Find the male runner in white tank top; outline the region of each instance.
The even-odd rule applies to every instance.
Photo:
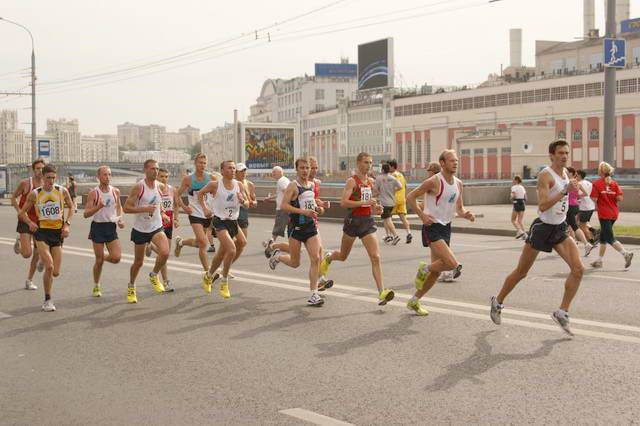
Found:
[[[127,302],[132,303],[137,303],[137,295],[135,283],[139,270],[143,266],[146,244],[153,242],[157,249],[157,257],[152,271],[149,275],[149,280],[156,292],[162,293],[166,290],[158,275],[158,274],[167,261],[169,253],[169,247],[166,235],[163,231],[163,221],[168,220],[162,209],[161,193],[166,191],[165,186],[156,180],[160,169],[156,160],[148,159],[144,164],[145,178],[133,187],[123,207],[124,212],[137,215],[131,233],[131,239],[135,246],[134,251],[134,260],[130,270],[130,280],[128,285]]]
[[[240,207],[249,208],[249,200],[244,197],[244,192],[238,181],[234,179],[236,169],[235,162],[228,160],[221,162],[220,168],[223,179],[212,181],[198,192],[201,204],[205,196],[209,194],[213,197],[211,212],[205,204],[205,216],[212,217],[212,225],[216,232],[217,237],[221,246],[212,260],[210,269],[203,274],[202,286],[206,293],[211,293],[211,289],[219,275],[216,271],[222,263],[221,280],[219,292],[222,297],[226,299],[231,297],[228,283],[229,271],[232,264],[238,257],[246,245],[246,238],[239,226],[237,221],[239,214]]]
[[[98,167],[97,174],[99,185],[88,193],[84,213],[85,218],[93,217],[90,229],[89,238],[92,242],[93,249],[96,259],[93,268],[93,277],[94,281],[93,296],[98,297],[102,296],[100,280],[104,262],[115,264],[119,263],[121,258],[121,247],[117,232],[116,226],[123,230],[125,224],[122,218],[123,212],[120,200],[120,190],[110,185],[111,179],[111,169],[105,165]],[[105,257],[104,252],[105,244],[109,255]]]
[[[451,234],[451,222],[456,214],[472,222],[476,219],[473,213],[465,209],[463,202],[463,186],[462,181],[455,177],[458,165],[458,159],[454,150],[444,150],[439,158],[441,171],[433,176],[427,179],[407,196],[407,203],[411,206],[423,223],[422,232],[423,245],[430,248],[431,254],[431,265],[421,261],[415,280],[416,290],[414,296],[407,302],[407,308],[415,311],[417,315],[422,316],[428,315],[428,311],[420,305],[420,300],[436,282],[443,271],[452,271],[460,266],[449,246]],[[418,206],[417,199],[424,195],[424,205],[422,211]]]
[[[568,227],[566,221],[568,206],[568,192],[578,189],[578,182],[574,179],[569,179],[565,167],[569,157],[569,147],[567,142],[563,140],[558,140],[549,144],[549,153],[551,164],[538,174],[538,180],[537,184],[539,217],[532,224],[524,247],[517,266],[506,278],[499,294],[491,298],[491,305],[490,316],[495,324],[500,324],[504,300],[520,281],[526,277],[540,251],[550,252],[554,249],[570,267],[570,273],[565,282],[565,289],[560,308],[551,315],[553,320],[569,335],[573,335],[570,329],[568,312],[571,303],[576,294],[581,282],[584,270],[577,245],[573,239],[568,237]]]

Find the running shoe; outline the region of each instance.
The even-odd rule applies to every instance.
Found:
[[[318,291],[324,291],[334,286],[334,281],[332,280],[327,280],[323,277],[319,279],[318,284]]]
[[[92,296],[95,297],[100,297],[102,296],[101,287],[99,284],[96,284],[93,289],[92,292]]]
[[[324,303],[324,299],[320,297],[321,296],[317,293],[312,293],[307,302],[309,306],[319,307],[323,305]]]
[[[428,311],[424,308],[421,305],[419,300],[412,301],[411,298],[407,303],[407,308],[414,311],[415,312],[417,316],[426,316],[428,315]]]
[[[327,251],[322,260],[319,267],[319,275],[322,276],[327,276],[330,267],[331,261],[331,257],[332,253],[331,251]]]
[[[14,249],[15,254],[20,254],[20,238],[18,237],[17,236],[13,246],[13,251]]]
[[[270,240],[266,242],[266,244],[264,252],[266,258],[269,259],[271,256],[274,250],[272,246],[273,242],[273,240]]]
[[[159,274],[149,273],[149,280],[152,285],[154,289],[157,293],[163,293],[165,290],[163,284],[160,279],[158,275]]]
[[[129,287],[127,291],[127,302],[130,303],[137,303],[137,295],[136,288],[134,287]]]
[[[207,251],[209,253],[215,253],[216,249],[215,250],[215,245],[210,245],[210,246]]]
[[[406,244],[411,244],[412,242],[412,234],[407,234],[406,239]]]
[[[36,290],[39,288],[30,280],[26,280],[25,283],[25,289],[28,290]]]
[[[378,305],[380,306],[384,306],[385,305],[394,298],[395,294],[393,290],[391,289],[385,289],[380,292],[378,297],[379,301]]]
[[[392,241],[393,237],[389,235],[386,235],[382,240],[385,244],[389,244]]]
[[[520,239],[524,237],[525,233],[521,231],[517,231],[515,238],[516,239]]]
[[[555,312],[551,314],[551,317],[562,329],[564,331],[570,336],[574,336],[574,335],[569,326],[570,324],[568,313],[565,317],[558,312],[560,311],[555,311]]]
[[[214,277],[222,276],[222,267],[221,267],[217,269],[215,275],[214,273]],[[229,271],[228,274],[228,278],[230,279],[234,279],[237,277]],[[214,279],[214,280],[215,281],[217,278]]]
[[[454,281],[453,274],[453,272],[451,271],[446,271],[440,274],[439,282],[443,282],[450,283]]]
[[[490,300],[491,300],[491,304],[490,315],[491,319],[496,325],[500,325],[501,323],[501,312],[503,308],[503,304],[498,303],[496,296],[492,296]]]
[[[625,262],[625,268],[629,268],[631,264],[634,255],[635,254],[631,252],[627,252],[624,256]]]
[[[46,300],[42,306],[42,310],[46,312],[53,312],[57,309],[56,308],[51,299],[47,300]]]
[[[220,287],[219,289],[219,293],[223,298],[227,299],[231,298],[228,282],[224,277],[221,281]]]
[[[279,259],[280,250],[276,249],[272,252],[271,258],[270,256],[268,263],[271,270],[275,270],[278,263],[280,262]]]
[[[268,239],[270,240],[266,240],[262,242],[263,247],[266,248],[275,242],[274,241],[273,239]]]
[[[594,268],[601,268],[603,267],[603,263],[602,260],[597,260],[593,262],[592,261],[591,266]]]
[[[183,239],[179,236],[177,236],[175,245],[174,252],[175,257],[179,257],[181,252]]]
[[[145,255],[146,257],[150,257],[152,253],[151,244],[147,244],[145,250]]]
[[[427,279],[430,274],[430,272],[425,271],[425,267],[427,267],[427,262],[422,261],[419,264],[418,270],[414,281],[416,289],[421,290],[423,287]]]
[[[37,271],[41,273],[42,272],[44,271],[45,267],[44,268],[44,263],[41,261],[39,261],[37,265]]]
[[[164,283],[165,292],[174,292],[175,289],[174,289],[170,280],[166,280]]]
[[[594,248],[595,246],[590,244],[586,244],[588,245],[585,245],[584,252],[585,252],[584,257],[588,257],[591,252]]]
[[[396,235],[395,237],[392,237],[392,241],[391,239],[390,244],[394,246],[398,244],[399,243],[401,239],[400,237]]]
[[[214,279],[210,275],[208,271],[207,271],[203,273],[202,279],[202,283],[201,285],[205,293],[210,294],[212,291],[212,287]]]
[[[453,279],[457,279],[461,274],[462,270],[462,265],[460,264],[458,264],[454,270],[452,272],[452,277]]]

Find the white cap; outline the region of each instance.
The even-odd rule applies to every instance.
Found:
[[[278,171],[283,172],[283,171],[282,167],[278,166],[274,166],[276,167],[273,167],[273,172],[274,172]]]
[[[236,171],[240,171],[241,172],[246,170],[247,168],[247,166],[243,163],[237,163],[236,166]]]

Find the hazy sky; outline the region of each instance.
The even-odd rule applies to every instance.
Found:
[[[242,120],[246,117],[265,79],[273,77],[288,78],[312,72],[315,62],[337,62],[341,56],[348,56],[353,63],[357,62],[357,44],[389,36],[395,39],[396,82],[408,86],[425,84],[477,84],[509,62],[508,28],[523,28],[523,64],[534,65],[534,40],[571,40],[582,35],[582,0],[504,0],[491,4],[482,0],[400,0],[391,2],[372,0],[289,0],[259,1],[237,0],[230,2],[183,0],[175,2],[153,0],[38,0],[3,0],[0,4],[0,16],[22,23],[32,31],[35,37],[39,88],[38,133],[44,132],[47,118],[78,118],[82,134],[116,133],[116,125],[128,121],[143,124],[154,123],[164,125],[171,131],[190,124],[204,132],[233,119],[233,109],[238,108]],[[0,92],[27,85],[29,80],[10,73],[29,66],[30,42],[25,30],[0,21]],[[112,71],[125,67],[141,65],[219,42],[195,56],[180,57],[172,64],[63,84],[47,84],[76,77]],[[30,97],[3,99],[0,95],[0,108],[19,109],[20,122],[29,122]],[[596,26],[604,31],[604,0],[596,0]],[[334,3],[331,7],[293,21],[286,19]],[[640,15],[640,0],[631,0],[631,17]],[[409,16],[414,18],[368,26],[364,24]],[[254,29],[272,27],[259,33],[256,41]],[[347,31],[328,33],[333,30],[349,27]],[[104,82],[127,79],[109,84]]]

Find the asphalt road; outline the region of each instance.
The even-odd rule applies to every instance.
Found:
[[[271,219],[252,218],[248,248],[233,270],[238,277],[231,281],[232,298],[224,301],[216,292],[206,296],[199,287],[200,271],[195,251],[186,247],[180,259],[170,261],[176,293],[156,295],[145,278],[145,267],[138,281],[138,305],[126,305],[125,295],[132,250],[128,228],[120,232],[124,253],[122,264],[105,266],[103,298],[92,299],[91,258],[87,221],[77,218],[65,247],[62,275],[54,283],[55,313],[41,313],[42,291],[22,290],[27,263],[12,252],[15,216],[11,208],[1,207],[0,244],[0,372],[0,424],[313,424],[365,424],[573,423],[637,423],[640,418],[640,315],[638,308],[639,265],[625,272],[619,254],[607,253],[604,270],[588,270],[571,313],[576,338],[568,339],[548,316],[559,304],[566,267],[557,256],[544,255],[508,301],[502,326],[496,327],[488,317],[488,301],[514,266],[522,243],[511,238],[455,234],[452,245],[465,269],[456,283],[436,285],[426,302],[430,316],[417,318],[403,306],[412,292],[415,267],[428,254],[415,237],[413,245],[382,246],[385,280],[398,294],[387,307],[377,307],[368,258],[358,242],[348,262],[331,265],[336,286],[327,292],[324,308],[307,308],[307,259],[297,271],[280,264],[275,272],[269,270],[259,242],[270,234]],[[341,226],[325,223],[320,226],[326,248],[338,246]],[[189,236],[189,228],[180,228],[179,235]]]

